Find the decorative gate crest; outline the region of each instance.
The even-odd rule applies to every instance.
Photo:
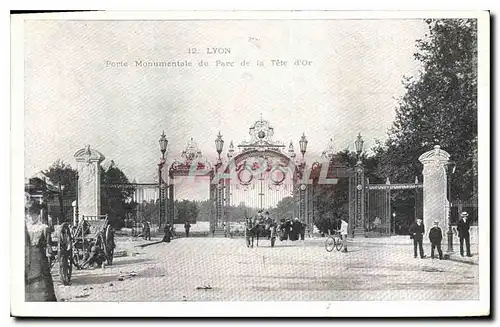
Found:
[[[269,123],[269,122],[261,118],[260,120],[256,121],[252,127],[250,127],[249,132],[251,139],[250,141],[244,141],[237,147],[242,148],[242,151],[249,151],[253,150],[264,151],[268,150],[277,151],[281,152],[285,145],[281,142],[277,141],[273,141],[274,129]]]
[[[204,170],[211,171],[212,167],[210,163],[206,157],[204,157],[196,142],[191,138],[187,145],[186,149],[182,151],[181,156],[184,160],[183,161],[175,160],[172,164],[169,172],[171,176],[176,170],[181,171],[189,171],[189,170],[193,164],[196,164],[197,166],[196,170]]]

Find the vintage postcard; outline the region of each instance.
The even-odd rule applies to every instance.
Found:
[[[12,15],[12,216],[11,314],[15,316],[163,316],[171,317],[298,316],[481,316],[490,315],[489,36],[489,12],[246,12],[103,12]]]

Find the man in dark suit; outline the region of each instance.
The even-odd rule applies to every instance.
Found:
[[[460,241],[460,251],[462,258],[464,255],[464,251],[463,246],[465,240],[467,255],[468,257],[472,257],[470,249],[470,236],[469,232],[470,226],[470,222],[468,219],[468,213],[466,212],[462,212],[459,220],[457,224],[457,229]]]
[[[429,239],[431,243],[431,258],[434,259],[434,251],[436,247],[437,249],[439,255],[439,259],[442,260],[443,256],[441,248],[441,244],[442,240],[443,237],[441,228],[438,226],[439,222],[435,220],[434,225],[430,230],[429,233]]]
[[[186,237],[189,237],[190,228],[191,228],[190,222],[186,220],[184,224],[185,231]]]
[[[419,249],[420,258],[422,259],[425,258],[422,241],[423,243],[423,236],[425,232],[425,228],[421,218],[417,218],[417,221],[413,223],[410,227],[409,232],[410,232],[410,236],[413,240],[414,246],[414,258],[417,258],[417,245]]]

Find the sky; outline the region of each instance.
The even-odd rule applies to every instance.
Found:
[[[102,153],[106,158],[102,165],[107,166],[112,159],[132,181],[153,182],[157,180],[157,165],[161,155],[158,141],[163,130],[168,140],[167,162],[177,159],[191,137],[210,161],[217,158],[214,141],[219,130],[225,141],[224,156],[231,140],[237,145],[250,138],[247,131],[260,116],[274,127],[274,138],[287,144],[292,140],[297,152],[299,138],[304,132],[308,139],[307,160],[317,160],[331,137],[337,149],[354,148],[354,141],[359,131],[363,136],[366,148],[373,146],[375,139],[384,140],[394,118],[397,98],[403,95],[402,77],[416,75],[419,67],[413,57],[416,39],[424,38],[427,27],[421,20],[276,20],[164,21],[26,21],[25,31],[25,175],[30,176],[48,167],[59,158],[75,167],[74,153],[88,144]],[[140,67],[135,61],[191,62],[193,67]],[[215,61],[234,62],[235,67],[215,67]],[[311,63],[306,66],[293,66],[295,58]],[[222,47],[231,53],[217,54],[206,53]],[[273,66],[271,60],[287,61],[286,66]],[[197,67],[200,60],[208,61],[209,67]],[[249,66],[241,67],[240,62],[249,61]],[[257,60],[262,61],[265,66],[257,66]]]

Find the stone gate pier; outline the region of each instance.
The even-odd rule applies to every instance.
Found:
[[[424,237],[424,242],[428,241],[428,233],[433,224],[437,219],[442,230],[446,231],[448,227],[448,209],[449,207],[447,197],[447,166],[449,162],[450,154],[441,149],[439,145],[435,145],[433,150],[426,152],[419,157],[419,161],[423,164],[423,220],[426,231],[426,237]]]
[[[77,163],[78,181],[78,190],[77,203],[78,213],[74,215],[77,220],[79,216],[98,216],[100,213],[100,208],[101,204],[100,199],[100,171],[100,164],[105,158],[99,151],[90,148],[89,144],[75,153],[74,157]],[[75,225],[78,222],[74,222]]]

